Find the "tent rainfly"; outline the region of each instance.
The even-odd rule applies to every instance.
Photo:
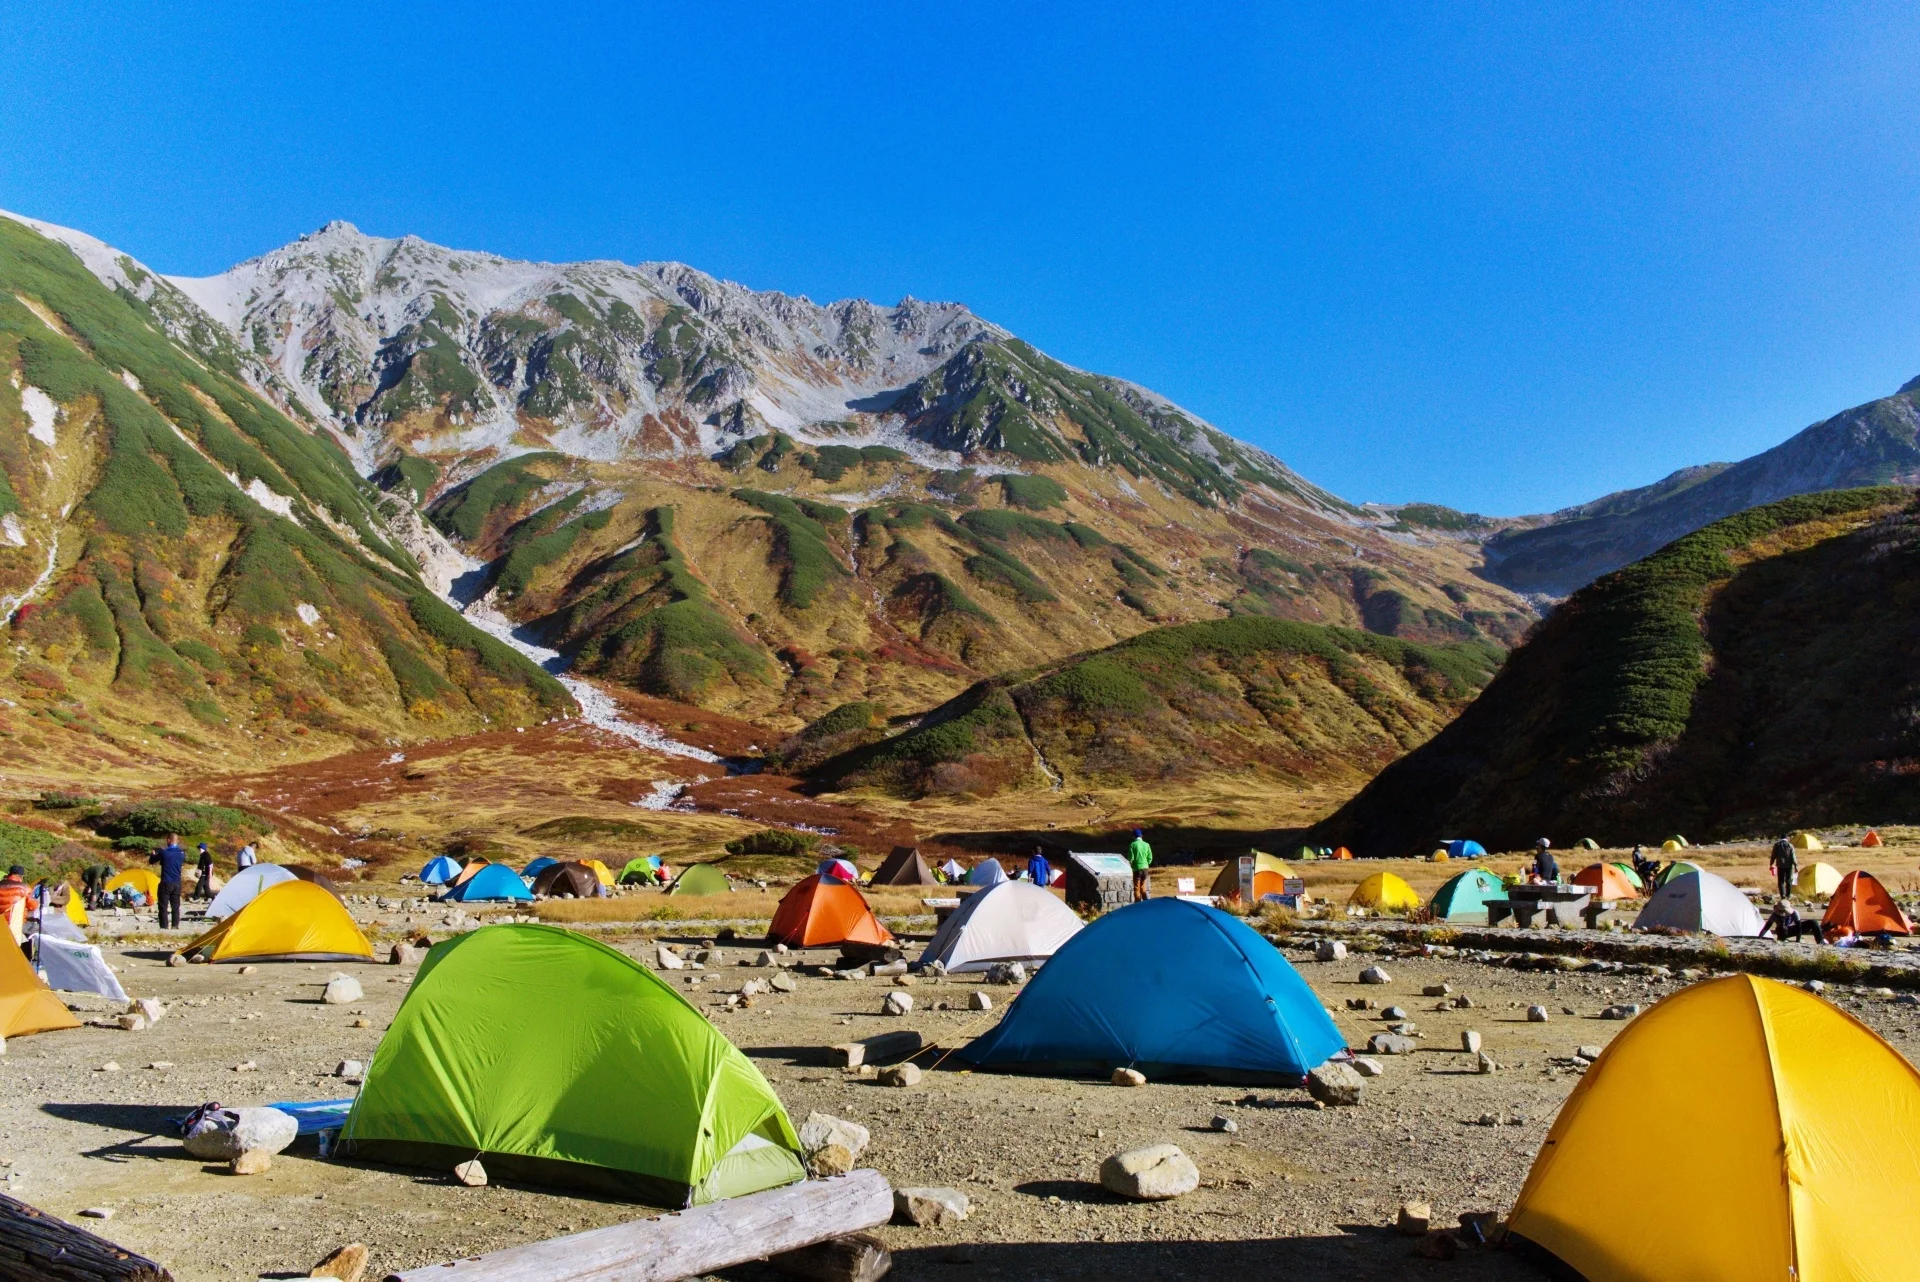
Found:
[[[1484,868],[1472,868],[1453,877],[1436,891],[1429,905],[1431,914],[1436,921],[1486,923],[1488,910],[1486,900],[1504,896],[1505,887],[1499,877]]]
[[[521,870],[521,876],[531,882],[535,881],[543,871],[562,861],[550,856],[543,855],[535,858]]]
[[[296,880],[294,874],[286,868],[276,864],[257,863],[236,873],[207,906],[205,917],[209,920],[218,920],[231,916],[251,902],[266,889],[283,882]]]
[[[123,870],[112,877],[105,884],[105,890],[111,893],[123,887],[131,888],[150,903],[155,902],[159,884],[159,877],[151,868],[134,867]]]
[[[1814,833],[1802,830],[1794,833],[1789,840],[1795,849],[1802,852],[1811,852],[1823,850],[1824,846]]]
[[[1573,884],[1589,887],[1602,901],[1638,898],[1638,888],[1622,875],[1617,865],[1606,863],[1595,863],[1580,870],[1572,879]]]
[[[0,1039],[47,1031],[81,1027],[80,1022],[37,975],[21,950],[8,943],[0,944]]]
[[[774,914],[768,938],[791,947],[820,947],[850,943],[881,945],[892,943],[893,936],[874,914],[856,886],[845,880],[816,873],[798,883],[783,897]]]
[[[1213,896],[1250,904],[1257,903],[1267,895],[1285,894],[1284,884],[1290,870],[1286,862],[1275,855],[1255,851],[1252,857],[1253,870],[1251,887],[1241,883],[1241,862],[1238,858],[1228,859],[1207,892]]]
[[[530,900],[533,896],[526,883],[514,869],[505,864],[489,864],[460,882],[444,899],[455,902],[509,901]]]
[[[1855,871],[1845,875],[1834,891],[1822,924],[1824,932],[1832,939],[1844,934],[1862,935],[1885,934],[1911,935],[1913,931],[1907,916],[1881,882],[1869,872]]]
[[[1842,876],[1836,867],[1826,863],[1814,862],[1800,868],[1795,879],[1795,892],[1802,897],[1829,897],[1840,887]]]
[[[604,889],[592,870],[577,862],[554,862],[535,876],[532,889],[535,896],[578,898],[582,899],[599,897],[604,894]]]
[[[1390,872],[1372,874],[1356,886],[1348,901],[1353,905],[1386,910],[1412,910],[1421,907],[1420,897],[1405,880]]]
[[[967,884],[975,886],[986,887],[997,885],[1009,879],[998,859],[988,858],[973,867],[966,877]]]
[[[693,864],[686,867],[675,880],[669,894],[707,895],[729,893],[731,886],[725,874],[711,864]]]
[[[96,993],[118,1002],[128,1002],[128,996],[97,946],[81,941],[59,937],[43,930],[36,945],[40,972],[49,988],[62,991]]]
[[[878,886],[885,885],[929,885],[935,883],[935,879],[916,847],[896,846],[874,875],[870,884]]]
[[[295,879],[269,886],[245,906],[181,949],[183,955],[201,952],[209,962],[283,961],[372,961],[372,948],[337,897],[311,882]]]
[[[919,968],[939,961],[949,973],[981,972],[1000,962],[1035,962],[1050,958],[1083,928],[1078,916],[1050,892],[1027,882],[1007,881],[963,898],[958,908],[942,923],[916,963]]]
[[[420,880],[424,885],[434,886],[446,884],[458,878],[461,872],[461,865],[450,857],[442,855],[436,857],[423,866],[419,875]]]
[[[1667,928],[1716,934],[1725,937],[1757,937],[1764,923],[1759,914],[1744,894],[1725,879],[1704,870],[1694,870],[1665,880],[1636,918],[1635,929]]]

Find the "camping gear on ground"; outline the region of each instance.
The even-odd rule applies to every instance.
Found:
[[[1591,1281],[1659,1279],[1719,1282],[1797,1278],[1802,1282],[1912,1277],[1911,1243],[1894,1226],[1908,1223],[1920,1184],[1920,1074],[1896,1051],[1851,1016],[1800,988],[1748,975],[1735,975],[1682,989],[1627,1026],[1575,1086],[1546,1137],[1507,1224],[1511,1232]],[[1674,1138],[1649,1151],[1649,1120]]]
[[[1485,868],[1473,868],[1459,874],[1447,881],[1436,891],[1428,907],[1435,921],[1486,923],[1486,900],[1504,896],[1505,887],[1499,878]]]
[[[1047,960],[1083,928],[1079,916],[1048,891],[1030,883],[1009,881],[965,897],[942,921],[916,963],[920,968],[939,961],[949,973],[980,972],[1000,962],[1034,962]]]
[[[529,900],[533,897],[525,882],[511,866],[504,864],[488,864],[457,884],[443,899],[452,902],[472,902]]]
[[[1668,928],[1692,932],[1705,932],[1728,937],[1754,937],[1759,935],[1763,922],[1761,916],[1742,892],[1724,879],[1706,870],[1696,869],[1665,880],[1636,918],[1635,929]]]
[[[724,872],[710,864],[691,864],[676,878],[668,894],[707,895],[729,893],[731,885]]]
[[[423,884],[431,886],[443,885],[456,879],[462,871],[461,865],[449,856],[441,855],[434,858],[421,868],[419,879]]]
[[[1791,845],[1799,852],[1813,852],[1823,850],[1824,846],[1815,834],[1804,830],[1793,833],[1789,840]]]
[[[355,1157],[446,1171],[477,1156],[493,1178],[580,1187],[676,1207],[702,1203],[799,1181],[805,1177],[794,1127],[760,1071],[676,991],[628,956],[581,934],[541,925],[497,925],[456,937],[433,948],[376,1051],[336,1151]]]
[[[550,856],[538,856],[521,870],[521,875],[530,882],[538,878],[541,873],[562,861]]]
[[[1608,863],[1596,863],[1583,868],[1572,877],[1572,884],[1592,888],[1598,898],[1608,900],[1632,899],[1638,897],[1639,891],[1635,884],[1622,874],[1617,865]]]
[[[1689,861],[1677,860],[1664,866],[1656,876],[1655,881],[1656,885],[1663,885],[1673,878],[1685,875],[1691,872],[1704,871],[1700,865]]]
[[[372,947],[339,900],[322,888],[304,880],[292,879],[268,887],[242,908],[181,949],[183,955],[202,953],[208,962],[372,960]]]
[[[1441,844],[1450,858],[1475,858],[1484,857],[1487,853],[1484,847],[1477,841],[1465,839],[1447,839]]]
[[[1619,872],[1623,878],[1637,891],[1645,891],[1645,881],[1630,863],[1614,862],[1609,865]]]
[[[859,884],[859,873],[856,865],[845,859],[839,858],[831,858],[821,862],[816,869],[816,875],[822,878],[830,878],[849,885]]]
[[[966,879],[967,884],[979,887],[987,887],[996,885],[1008,880],[1008,876],[997,859],[988,858],[973,867],[968,873]]]
[[[1349,904],[1388,911],[1399,910],[1409,911],[1421,907],[1421,898],[1405,880],[1390,872],[1372,874],[1356,886],[1349,899]]]
[[[1106,1075],[1119,1067],[1135,1068],[1151,1079],[1195,1076],[1215,1080],[1296,1080],[1345,1048],[1345,1040],[1314,993],[1273,945],[1237,918],[1198,902],[1162,897],[1105,914],[1075,935],[1042,967],[996,1027],[958,1053],[976,1069]]]
[[[783,897],[774,914],[768,939],[792,947],[817,947],[844,944],[885,945],[893,943],[893,936],[877,919],[857,887],[847,881],[817,873],[799,882]]]
[[[1872,848],[1882,846],[1883,842],[1876,830],[1870,829],[1861,840],[1860,846]]]
[[[1082,912],[1103,913],[1131,904],[1133,900],[1133,870],[1125,856],[1118,854],[1083,852],[1069,852],[1063,864],[1065,899],[1067,904]]]
[[[621,870],[619,877],[619,884],[627,885],[640,884],[652,884],[656,879],[656,870],[658,866],[658,857],[648,857],[642,856],[629,861]]]
[[[1209,890],[1210,895],[1248,904],[1258,903],[1269,895],[1278,897],[1289,893],[1287,885],[1290,869],[1286,862],[1275,855],[1256,851],[1252,855],[1229,860],[1215,879]]]
[[[935,879],[916,847],[896,846],[872,877],[870,885],[922,885],[935,884]]]
[[[1913,933],[1909,919],[1881,882],[1869,872],[1855,871],[1845,875],[1835,890],[1822,923],[1823,931],[1829,939],[1850,935],[1896,934],[1909,935]]]
[[[110,894],[124,887],[142,896],[145,902],[152,903],[156,900],[159,884],[159,877],[151,868],[134,867],[123,870],[112,877],[105,883],[105,890]]]
[[[1816,862],[1801,867],[1795,879],[1795,893],[1803,897],[1829,897],[1840,887],[1842,876],[1838,869],[1829,864]]]
[[[568,897],[583,899],[600,897],[605,893],[602,885],[591,869],[578,862],[555,862],[535,876],[532,889],[535,896]]]
[[[128,996],[97,946],[78,940],[61,937],[43,930],[36,943],[39,972],[50,989],[63,991],[96,993],[122,1003],[128,1002]]]
[[[616,884],[616,878],[610,869],[600,860],[591,858],[577,861],[582,865],[590,870],[602,886],[610,887]]]
[[[209,920],[218,920],[232,915],[251,902],[268,887],[297,878],[286,868],[272,863],[257,863],[238,872],[207,906],[204,916]]]
[[[80,1022],[41,980],[18,947],[0,944],[0,1039],[46,1031],[81,1027]]]

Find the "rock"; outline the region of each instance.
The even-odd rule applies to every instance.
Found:
[[[1599,1017],[1604,1020],[1615,1021],[1622,1021],[1631,1019],[1641,1012],[1641,1006],[1636,1003],[1610,1005],[1602,1010]]]
[[[1475,1006],[1471,997],[1463,994],[1453,998],[1451,1002],[1452,1006],[1457,1009],[1471,1009]]]
[[[1385,1008],[1381,1014],[1381,1019],[1389,1021],[1398,1021],[1408,1019],[1409,1013],[1403,1008],[1397,1005]]]
[[[872,965],[871,972],[875,977],[887,977],[905,975],[908,969],[908,964],[903,960],[888,963]]]
[[[262,1150],[248,1150],[240,1153],[229,1161],[229,1170],[233,1175],[252,1175],[264,1173],[271,1168],[273,1153]]]
[[[877,1035],[847,1043],[833,1045],[827,1048],[830,1055],[844,1068],[856,1069],[865,1064],[904,1058],[921,1049],[923,1044],[920,1034],[909,1029]]]
[[[1476,1073],[1483,1075],[1490,1075],[1496,1071],[1498,1066],[1492,1057],[1483,1051],[1478,1055],[1476,1063]]]
[[[253,1072],[258,1071],[258,1066],[255,1061],[249,1060],[235,1065],[233,1071],[237,1073]]]
[[[828,1178],[849,1173],[854,1167],[855,1155],[843,1146],[836,1143],[822,1146],[808,1155],[806,1159],[807,1171],[815,1178]]]
[[[961,1222],[967,1218],[970,1204],[966,1195],[954,1189],[941,1187],[912,1187],[894,1189],[894,1223],[922,1227],[940,1227]]]
[[[786,956],[791,952],[790,948],[784,943],[777,943],[772,951],[779,956]]]
[[[1597,1046],[1585,1045],[1576,1048],[1574,1053],[1575,1057],[1590,1063],[1597,1060],[1600,1056],[1602,1048]]]
[[[454,1168],[453,1173],[457,1181],[468,1187],[485,1187],[488,1182],[487,1172],[479,1159],[475,1158],[459,1164]]]
[[[422,963],[425,959],[428,950],[404,942],[394,944],[389,952],[389,964],[398,965],[414,965]]]
[[[274,1108],[243,1108],[213,1112],[202,1118],[183,1138],[183,1146],[190,1155],[205,1161],[231,1161],[247,1152],[277,1154],[292,1143],[298,1132],[298,1122],[289,1114]]]
[[[1307,1086],[1312,1097],[1324,1104],[1332,1106],[1357,1106],[1362,1102],[1364,1091],[1364,1080],[1357,1070],[1345,1063],[1329,1061],[1308,1073]]]
[[[1537,1005],[1527,1007],[1526,1018],[1529,1023],[1544,1023],[1549,1021],[1550,1016],[1546,1007]]]
[[[767,985],[762,981],[755,980],[747,982],[741,986],[738,995],[743,998],[759,995],[769,990]]]
[[[355,1060],[348,1059],[340,1061],[335,1070],[334,1076],[344,1078],[355,1078],[364,1077],[366,1069],[363,1062]]]
[[[1113,1070],[1110,1081],[1113,1085],[1124,1087],[1139,1087],[1148,1084],[1145,1075],[1134,1069],[1125,1067],[1120,1067]]]
[[[237,973],[244,976],[256,973],[258,970],[258,965],[247,964],[240,967]]]
[[[1495,1127],[1500,1124],[1500,1120],[1497,1115],[1490,1113],[1482,1113],[1477,1120],[1477,1125],[1484,1127]]]
[[[175,1065],[170,1061],[152,1061],[145,1066],[149,1070],[158,1070],[162,1071],[172,1069]]]
[[[848,1151],[852,1158],[856,1158],[865,1151],[870,1142],[870,1131],[865,1127],[821,1112],[810,1112],[797,1133],[803,1153],[810,1153],[830,1145],[836,1145]]]
[[[154,998],[141,998],[130,1002],[127,1013],[142,1015],[149,1025],[156,1023],[165,1015],[168,1009],[165,1004]]]
[[[183,967],[188,964],[187,960],[182,954],[174,953],[169,958],[167,964],[170,967]]]
[[[1483,1042],[1482,1034],[1475,1030],[1464,1030],[1461,1034],[1461,1049],[1465,1052],[1471,1054],[1477,1054],[1482,1050]]]
[[[1316,944],[1316,961],[1325,962],[1344,960],[1347,956],[1347,947],[1343,942],[1323,939]]]
[[[322,999],[325,1004],[334,1005],[345,1005],[364,1000],[364,991],[359,981],[351,976],[343,974],[335,974],[328,981],[323,992]]]
[[[1367,998],[1347,998],[1346,1003],[1347,1009],[1355,1011],[1370,1011],[1378,1008],[1378,1004],[1374,1000]]]
[[[1817,994],[1826,992],[1827,985],[1824,981],[1816,980],[1810,980],[1805,983],[1806,990]],[[1683,979],[1689,976],[1684,970],[1681,974]]]
[[[361,1029],[369,1028],[372,1026],[370,1020],[363,1017],[351,1021],[350,1027]]]
[[[877,1079],[880,1085],[903,1088],[915,1086],[921,1081],[921,1070],[912,1062],[904,1062],[880,1070]]]
[[[1370,1053],[1382,1055],[1404,1055],[1414,1053],[1419,1048],[1416,1039],[1395,1033],[1379,1033],[1369,1038],[1367,1048]]]
[[[887,994],[883,1003],[883,1013],[892,1016],[901,1016],[912,1012],[914,1004],[912,996],[904,991],[894,991]]]
[[[914,976],[904,974],[893,976],[893,984],[898,987],[911,987],[915,986],[917,982]]]
[[[1354,1069],[1362,1078],[1376,1078],[1382,1076],[1384,1072],[1384,1066],[1377,1060],[1366,1057],[1355,1057],[1350,1061]]]
[[[352,1243],[335,1251],[316,1264],[309,1274],[309,1278],[329,1278],[339,1282],[362,1282],[368,1264],[368,1251],[364,1244]]]
[[[996,963],[988,969],[985,975],[986,983],[1000,985],[1016,985],[1024,983],[1029,975],[1024,963],[1017,962]]]
[[[1403,1236],[1416,1237],[1424,1236],[1430,1229],[1432,1218],[1432,1207],[1426,1202],[1411,1201],[1401,1204],[1396,1219],[1396,1228]]]
[[[984,1012],[993,1010],[993,1001],[991,996],[981,991],[974,991],[969,995],[967,1009],[977,1012]]]
[[[103,1220],[111,1220],[115,1214],[115,1209],[111,1207],[92,1207],[84,1209],[79,1212],[81,1217]]]
[[[1358,979],[1361,984],[1382,985],[1391,983],[1391,977],[1383,968],[1376,966],[1370,966],[1359,973]]]
[[[1444,983],[1428,985],[1423,988],[1423,995],[1427,997],[1445,997],[1450,995],[1452,991],[1450,984]]]
[[[1231,1134],[1237,1133],[1238,1129],[1237,1123],[1233,1119],[1220,1115],[1211,1118],[1210,1125],[1211,1129],[1217,1132]]]
[[[1172,1144],[1159,1144],[1123,1151],[1107,1158],[1100,1167],[1100,1181],[1103,1187],[1120,1196],[1140,1201],[1168,1200],[1193,1191],[1199,1184],[1199,1171],[1180,1148]]]
[[[797,991],[797,983],[792,976],[782,973],[773,977],[769,982],[769,986],[772,991],[788,994]]]
[[[761,951],[751,963],[760,968],[769,968],[778,965],[775,954],[770,951]]]
[[[118,1027],[127,1031],[143,1031],[148,1028],[149,1022],[144,1015],[134,1013],[120,1015],[117,1018]]]
[[[98,1067],[95,1071],[107,1073],[116,1073],[122,1070],[116,1061],[108,1061]]]

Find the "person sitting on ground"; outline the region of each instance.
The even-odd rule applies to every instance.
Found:
[[[207,901],[212,898],[211,881],[213,866],[213,858],[207,843],[202,841],[198,846],[196,869],[197,873],[196,884],[192,897],[199,901]]]
[[[1797,874],[1797,853],[1790,839],[1783,836],[1773,844],[1768,866],[1776,878],[1778,895],[1782,898],[1789,898],[1794,891]]]
[[[1143,830],[1136,828],[1126,853],[1133,873],[1134,902],[1140,902],[1149,898],[1149,871],[1154,858],[1152,848],[1145,839]]]
[[[1533,868],[1534,873],[1543,884],[1557,883],[1559,879],[1559,870],[1557,862],[1550,849],[1550,841],[1543,836],[1536,841]]]
[[[101,907],[107,898],[106,883],[114,874],[113,866],[105,863],[96,863],[85,867],[82,871],[85,908],[92,909]]]
[[[161,929],[180,926],[182,880],[187,854],[178,843],[176,834],[169,834],[166,845],[149,854],[149,862],[160,865],[159,884],[156,895],[158,911],[158,923]]]
[[[1760,936],[1772,935],[1781,942],[1788,942],[1806,937],[1816,943],[1821,942],[1821,925],[1818,921],[1803,921],[1788,899],[1784,897],[1778,899],[1760,932]]]
[[[1051,884],[1051,867],[1045,856],[1043,847],[1036,845],[1028,861],[1027,870],[1034,884],[1043,888]]]

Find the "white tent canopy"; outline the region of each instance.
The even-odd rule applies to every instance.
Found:
[[[976,865],[968,874],[966,880],[969,885],[991,887],[1009,880],[1005,870],[996,859],[989,858]]]
[[[1701,931],[1727,937],[1758,937],[1764,923],[1759,913],[1743,893],[1729,882],[1713,873],[1701,870],[1672,877],[1660,887],[1640,913],[1634,925],[1638,929],[1662,927],[1691,931]]]
[[[922,967],[938,960],[949,973],[984,971],[997,962],[1045,960],[1082,928],[1082,922],[1059,898],[1029,882],[1005,881],[964,898],[959,906],[939,928],[917,963]]]
[[[258,863],[238,872],[214,898],[207,907],[205,917],[209,920],[221,920],[239,911],[266,889],[279,883],[294,879],[295,875],[284,867],[276,864]]]
[[[951,858],[939,866],[939,871],[951,879],[964,875],[966,868],[955,860]]]
[[[38,943],[40,970],[49,988],[60,991],[97,993],[120,1002],[128,1002],[128,996],[104,959],[98,946],[66,939],[49,933],[42,933]]]

